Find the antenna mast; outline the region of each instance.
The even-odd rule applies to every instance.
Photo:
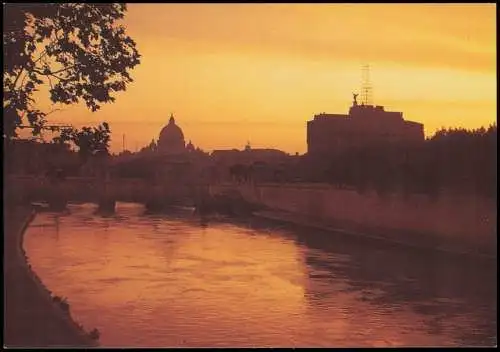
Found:
[[[369,65],[364,65],[362,68],[362,83],[361,92],[362,104],[365,105],[373,105],[373,96],[372,85],[370,79],[370,69]]]

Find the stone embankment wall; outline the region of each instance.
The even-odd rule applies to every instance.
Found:
[[[284,211],[306,217],[310,221],[326,222],[341,228],[355,228],[359,225],[366,229],[370,228],[390,236],[422,236],[430,235],[443,241],[457,241],[477,247],[496,248],[496,223],[497,211],[496,200],[477,196],[440,195],[436,199],[425,195],[395,195],[379,196],[376,192],[359,193],[355,190],[335,188],[324,184],[222,184],[209,186],[212,194],[238,191],[245,200],[259,204],[273,210]]]
[[[75,322],[67,310],[65,311],[55,303],[52,293],[46,288],[31,267],[24,251],[22,243],[25,230],[34,216],[33,210],[28,207],[16,207],[7,203],[4,211],[6,219],[4,235],[4,346],[29,348],[46,347],[97,347],[98,343],[89,336],[80,325]]]

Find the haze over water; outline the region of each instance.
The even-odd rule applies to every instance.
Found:
[[[68,298],[72,316],[89,330],[97,326],[101,334],[101,346],[189,346],[193,347],[298,346],[342,347],[347,346],[433,346],[496,345],[496,264],[476,263],[428,252],[420,252],[379,244],[367,243],[344,236],[266,225],[211,222],[205,227],[188,212],[174,216],[145,215],[141,205],[118,203],[115,217],[94,216],[95,205],[71,205],[69,214],[39,213],[27,231],[24,244],[30,263],[45,284],[54,294]]]

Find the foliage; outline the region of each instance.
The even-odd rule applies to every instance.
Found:
[[[56,296],[52,297],[53,301],[58,304],[65,313],[69,314],[69,308],[70,310],[69,304],[67,300],[67,298],[63,297]]]
[[[313,161],[310,165],[304,164],[302,168],[310,170],[320,170],[328,165],[319,180],[313,173],[309,174],[308,181],[330,182],[340,187],[347,186],[356,187],[361,194],[366,190],[368,185],[381,195],[391,192],[401,192],[407,195],[411,193],[423,193],[435,198],[443,190],[461,193],[474,193],[494,197],[496,193],[496,146],[497,126],[493,125],[486,129],[480,128],[475,130],[457,129],[442,129],[438,131],[431,137],[421,143],[411,144],[384,144],[372,145],[345,153],[337,156]]]
[[[248,180],[250,176],[250,167],[247,166],[242,164],[233,164],[229,169],[229,170],[231,177],[239,183],[241,182],[248,181]]]
[[[85,161],[90,157],[95,156],[105,156],[109,155],[110,130],[109,125],[105,122],[104,122],[96,127],[84,127],[80,130],[73,128],[62,128],[59,136],[53,139],[54,143],[64,144],[71,142],[79,148],[78,152],[81,158]]]
[[[18,127],[25,126],[26,120],[33,129],[33,135],[39,135],[46,124],[46,113],[35,107],[34,93],[44,84],[50,84],[50,98],[53,103],[73,104],[83,100],[88,108],[94,111],[100,108],[100,104],[114,101],[113,92],[125,91],[127,83],[133,82],[128,71],[139,63],[139,55],[134,41],[125,34],[125,28],[116,22],[123,18],[126,8],[126,4],[74,3],[34,3],[30,4],[4,4],[4,31],[3,35],[4,57],[4,68],[4,138],[16,137]]]
[[[98,340],[100,337],[100,333],[98,329],[96,328],[93,329],[93,330],[89,332],[88,336],[93,340]]]

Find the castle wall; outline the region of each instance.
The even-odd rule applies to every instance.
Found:
[[[308,153],[340,153],[352,147],[360,147],[364,145],[380,142],[388,142],[424,141],[423,125],[415,122],[405,121],[402,117],[402,113],[384,111],[382,107],[370,107],[352,106],[349,115],[327,114],[316,115],[313,120],[307,122],[307,137]]]

